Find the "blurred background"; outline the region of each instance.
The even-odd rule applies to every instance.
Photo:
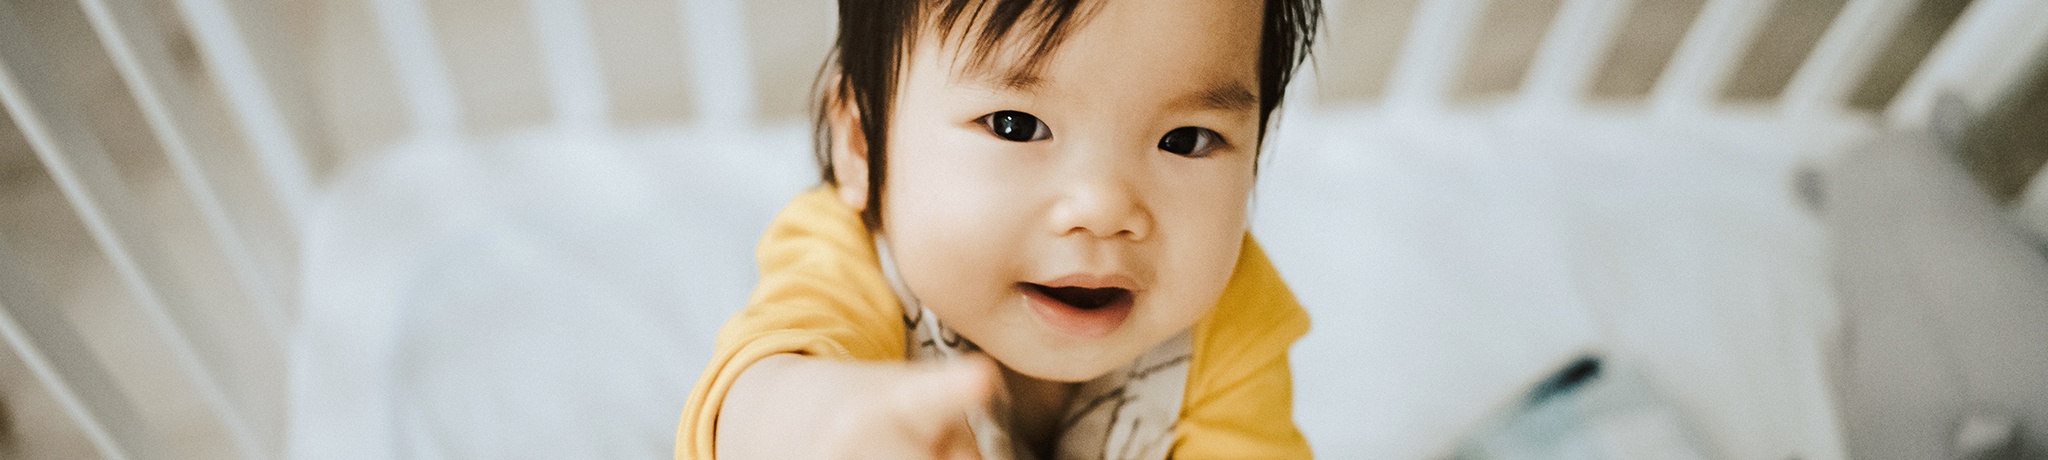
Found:
[[[0,0],[0,312],[0,456],[14,458],[667,458],[682,404],[709,355],[711,336],[752,289],[754,243],[775,211],[815,181],[808,119],[812,84],[834,32],[834,3],[821,0]],[[1971,459],[2048,457],[2048,191],[2029,187],[2048,158],[2048,0],[1327,0],[1327,25],[1265,148],[1253,228],[1316,322],[1293,355],[1297,420],[1320,455],[1333,458],[1484,458]]]

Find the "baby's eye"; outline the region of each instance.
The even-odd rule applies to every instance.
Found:
[[[1051,136],[1049,128],[1040,120],[1034,116],[1023,112],[1005,110],[982,116],[978,121],[993,134],[1003,139],[1015,142],[1029,142],[1049,139]]]
[[[1182,127],[1171,130],[1159,140],[1158,148],[1162,150],[1186,157],[1198,158],[1207,156],[1222,143],[1221,135],[1210,129],[1195,127]]]

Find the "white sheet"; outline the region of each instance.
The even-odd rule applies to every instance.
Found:
[[[1831,327],[1822,238],[1816,223],[1793,205],[1789,171],[1802,155],[1826,150],[1854,132],[1712,120],[1677,127],[1629,117],[1554,117],[1506,112],[1454,116],[1332,111],[1289,113],[1262,168],[1253,228],[1315,319],[1315,330],[1295,348],[1296,416],[1320,455],[1332,458],[1425,458],[1445,453],[1455,438],[1578,350],[1600,349],[1636,363],[1731,458],[1842,458],[1812,349],[1813,337]],[[478,143],[420,141],[350,168],[324,196],[308,239],[303,285],[305,310],[293,351],[291,455],[296,458],[666,458],[683,400],[708,356],[711,337],[723,318],[742,305],[753,280],[752,246],[775,211],[815,179],[806,127],[792,124],[744,132],[669,131],[569,140],[538,131]]]

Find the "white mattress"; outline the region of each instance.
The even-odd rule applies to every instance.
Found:
[[[1813,344],[1833,325],[1822,230],[1795,204],[1790,171],[1804,156],[1832,150],[1856,131],[1708,119],[1676,126],[1642,118],[1498,112],[1440,115],[1335,110],[1287,114],[1261,169],[1253,229],[1314,318],[1314,331],[1294,348],[1297,419],[1320,455],[1332,458],[1425,458],[1445,454],[1457,438],[1577,352],[1596,349],[1638,368],[1727,458],[1842,458]],[[665,458],[670,454],[677,417],[723,319],[743,304],[754,277],[751,250],[761,230],[786,201],[814,182],[807,127],[792,123],[740,132],[682,129],[596,137],[534,132],[478,141],[419,141],[349,167],[319,203],[304,261],[304,311],[293,348],[291,454],[297,458]]]

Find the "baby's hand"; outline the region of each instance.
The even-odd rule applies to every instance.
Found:
[[[995,389],[997,367],[987,357],[973,356],[945,365],[863,362],[813,358],[792,354],[782,354],[763,358],[741,374],[727,394],[716,420],[716,457],[732,459],[761,458],[898,458],[927,459],[978,458],[976,444],[966,422],[969,412],[982,410]]]
[[[957,362],[936,366],[875,365],[861,373],[864,381],[855,385],[868,387],[867,396],[849,402],[829,417],[820,445],[824,458],[976,459],[981,457],[966,418],[969,412],[983,410],[994,388],[996,369],[986,357],[971,356]]]

